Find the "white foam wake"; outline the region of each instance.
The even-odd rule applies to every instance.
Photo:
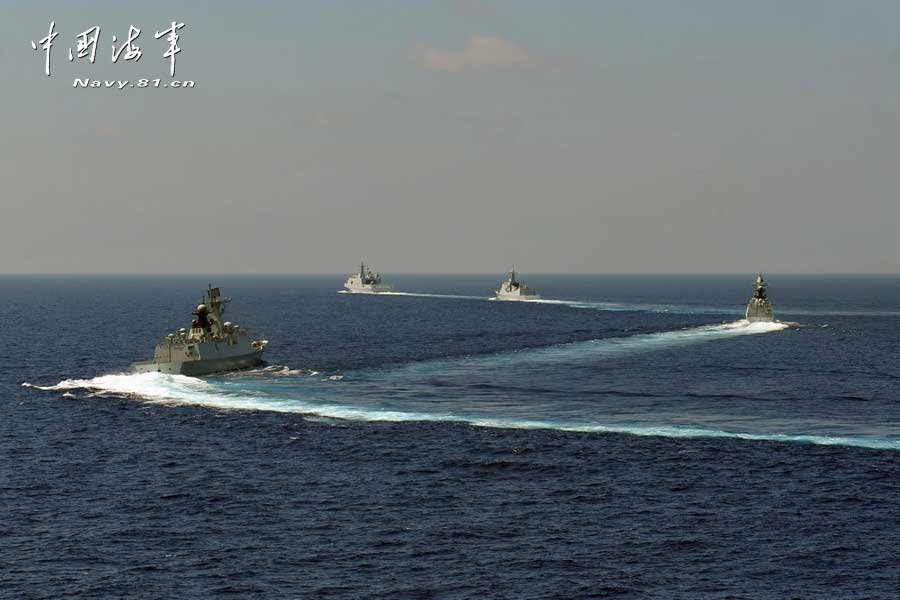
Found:
[[[733,322],[695,327],[679,330],[636,335],[624,337],[606,338],[590,342],[578,342],[574,344],[585,344],[586,348],[581,353],[584,357],[655,351],[717,340],[749,335],[758,335],[782,331],[798,326],[794,323],[774,322],[751,322],[742,319]]]
[[[623,433],[631,435],[676,438],[730,438],[759,441],[773,441],[777,442],[859,447],[877,449],[900,450],[900,440],[876,437],[778,433],[763,433],[730,431],[704,427],[646,424],[556,424],[540,421],[479,420],[471,423],[477,426],[488,427],[526,429],[555,429],[563,431],[593,433]]]
[[[345,290],[338,290],[338,293],[343,294],[365,296],[400,296],[411,297],[432,298],[455,299],[478,300],[488,300],[488,297],[464,295],[442,294],[408,292],[386,292],[366,293],[352,292]]]
[[[499,415],[495,417],[475,416],[451,409],[444,412],[408,410],[402,408],[378,406],[379,400],[359,396],[359,390],[332,377],[324,381],[312,376],[316,372],[303,372],[282,367],[260,375],[284,375],[299,376],[295,383],[287,377],[272,377],[269,382],[282,381],[279,385],[259,385],[250,379],[230,378],[209,381],[191,377],[157,373],[104,375],[88,379],[66,379],[54,385],[44,386],[22,383],[26,387],[69,394],[74,390],[86,390],[96,394],[139,398],[151,402],[198,405],[221,409],[256,410],[297,413],[327,418],[361,421],[445,421],[469,423],[473,426],[556,430],[595,433],[612,432],[638,435],[685,438],[718,437],[848,446],[900,450],[900,441],[895,438],[816,434],[739,431],[662,423],[582,422],[516,419]],[[552,347],[486,356],[444,360],[444,366],[459,368],[470,362],[490,367],[493,361],[569,361],[580,355],[596,356],[604,353],[642,352],[734,336],[763,334],[786,329],[792,325],[785,323],[752,323],[741,321],[688,329],[568,344]]]
[[[622,355],[658,351],[717,340],[748,335],[757,335],[781,331],[797,326],[793,323],[773,322],[762,322],[750,323],[744,319],[733,322],[713,325],[708,325],[678,330],[565,343],[486,355],[438,359],[405,364],[396,368],[397,372],[427,372],[444,368],[461,370],[502,368],[520,365],[574,363],[614,357]]]
[[[455,299],[478,300],[487,300],[487,297],[479,296],[462,295],[442,294],[419,293],[413,292],[383,292],[378,295],[404,296],[411,297],[434,298]]]
[[[622,433],[631,435],[676,438],[733,438],[747,440],[859,447],[877,449],[900,450],[900,440],[893,438],[793,433],[773,433],[732,431],[696,426],[644,423],[580,423],[502,418],[488,418],[449,413],[431,413],[356,406],[332,403],[320,403],[292,398],[257,396],[246,393],[230,393],[202,380],[189,377],[156,373],[107,375],[89,379],[70,379],[51,386],[39,386],[26,383],[22,386],[49,391],[65,391],[64,396],[71,396],[70,390],[84,389],[103,394],[141,398],[151,402],[196,405],[229,410],[254,410],[303,414],[321,418],[369,422],[399,422],[434,421],[466,423],[478,427],[521,429],[547,429],[571,432],[594,433]]]
[[[45,386],[23,383],[22,386],[47,391],[80,390],[93,391],[123,396],[139,397],[150,400],[190,400],[202,394],[216,390],[213,385],[201,379],[180,375],[173,375],[158,373],[142,373],[140,374],[116,374],[104,375],[88,379],[66,379],[55,385]]]
[[[664,312],[694,314],[719,314],[740,313],[744,310],[739,307],[718,308],[714,307],[685,307],[668,305],[589,301],[541,298],[535,299],[524,299],[508,301],[514,303],[556,305],[576,308],[618,312]],[[399,296],[425,298],[500,301],[496,296],[482,296],[409,292],[398,292],[356,293],[345,290],[337,290],[341,294],[375,296]]]
[[[733,322],[678,330],[569,343],[480,356],[443,359],[409,363],[394,371],[413,370],[421,367],[432,368],[436,366],[480,366],[491,367],[498,363],[556,362],[569,361],[601,355],[650,351],[738,336],[763,334],[784,330],[797,325],[792,323],[762,322],[750,323],[744,319]],[[50,386],[41,386],[25,382],[22,386],[48,391],[85,389],[119,395],[140,397],[153,400],[193,400],[200,394],[208,394],[220,391],[216,386],[202,379],[187,376],[156,373],[110,374],[87,379],[67,379]],[[293,369],[285,366],[276,365],[245,373],[272,376],[293,376],[314,375],[318,372]],[[331,376],[329,380],[339,380],[343,376]]]
[[[106,374],[89,379],[68,379],[51,386],[41,386],[25,382],[21,386],[46,391],[65,391],[67,395],[73,390],[83,390],[103,395],[134,398],[157,403],[197,405],[223,409],[254,410],[308,414],[347,420],[384,421],[461,420],[457,417],[391,410],[382,410],[338,404],[319,403],[295,397],[268,394],[238,387],[231,389],[227,382],[222,387],[198,378],[160,373]],[[332,376],[326,380],[340,381],[341,376]]]
[[[517,303],[556,305],[565,306],[573,308],[615,312],[637,312],[706,315],[732,315],[743,314],[745,308],[741,305],[713,306],[643,303],[639,302],[621,302],[544,298],[516,300]],[[781,306],[778,310],[779,314],[799,316],[895,316],[900,315],[900,310],[890,310],[842,309],[793,307]],[[414,297],[498,301],[497,296],[480,296],[410,292],[380,292],[372,294],[356,294],[360,295],[399,296]],[[337,290],[342,294],[354,294],[346,290]]]

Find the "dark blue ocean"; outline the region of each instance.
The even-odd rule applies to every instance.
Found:
[[[748,325],[740,320],[756,274],[737,276],[524,276],[550,302],[516,303],[488,301],[502,276],[391,276],[405,295],[369,296],[337,294],[345,276],[2,276],[0,284],[0,598],[364,598],[411,599],[652,598],[667,599],[900,598],[900,276],[771,276],[769,292],[781,325]],[[190,322],[190,313],[210,280],[234,300],[226,317],[269,341],[268,368],[205,378],[124,374],[130,362],[150,357],[157,339]]]

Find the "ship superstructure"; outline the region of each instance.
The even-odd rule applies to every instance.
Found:
[[[358,272],[351,274],[344,285],[345,290],[350,293],[364,293],[371,294],[389,292],[393,291],[393,285],[388,283],[384,283],[380,274],[372,271],[370,267],[366,266],[364,262],[361,262]]]
[[[518,281],[515,267],[510,272],[507,280],[502,283],[496,293],[496,300],[504,300],[523,301],[540,299],[540,295],[535,291],[522,282]]]
[[[756,281],[754,294],[749,301],[746,309],[745,318],[751,322],[772,322],[774,318],[773,306],[767,296],[767,284],[764,280],[763,275],[759,273]]]
[[[207,293],[196,308],[190,330],[183,328],[168,334],[165,339],[156,346],[153,359],[132,364],[132,370],[139,373],[154,372],[173,374],[196,375],[250,368],[264,363],[262,356],[268,340],[251,340],[246,329],[223,319],[226,306],[231,300],[222,296],[218,287],[209,286]]]

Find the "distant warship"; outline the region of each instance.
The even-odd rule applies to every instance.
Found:
[[[540,296],[533,290],[523,283],[517,280],[515,268],[514,267],[511,271],[507,280],[501,284],[500,288],[496,292],[496,300],[502,300],[523,301],[540,299]]]
[[[759,274],[756,281],[756,287],[754,295],[748,303],[745,315],[746,319],[751,322],[772,322],[774,319],[772,303],[768,300],[766,289],[767,285],[763,278],[762,274]]]
[[[344,287],[348,293],[366,293],[371,294],[389,292],[393,291],[393,285],[383,282],[380,274],[373,271],[363,263],[361,263],[358,272],[351,275],[345,283]]]
[[[206,295],[196,309],[190,332],[183,328],[167,335],[165,339],[156,346],[153,360],[132,363],[131,367],[136,373],[158,372],[170,374],[180,374],[193,376],[248,368],[263,364],[262,355],[267,344],[266,340],[250,341],[246,330],[236,324],[221,320],[229,299],[221,297],[219,288],[210,286]]]

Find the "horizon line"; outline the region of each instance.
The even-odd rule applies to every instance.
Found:
[[[900,276],[900,272],[882,271],[857,271],[853,272],[831,271],[764,271],[661,271],[657,272],[625,271],[594,272],[582,271],[525,271],[529,275],[617,276],[711,276],[757,274],[806,276],[813,275],[854,276]],[[346,276],[346,271],[333,272],[319,271],[295,272],[283,271],[261,272],[170,272],[156,271],[136,272],[114,271],[89,271],[67,272],[52,271],[42,272],[0,272],[0,277],[23,276],[165,276],[182,277],[235,276]],[[445,272],[403,271],[387,271],[381,275],[467,276],[502,275],[509,271],[449,271]]]

